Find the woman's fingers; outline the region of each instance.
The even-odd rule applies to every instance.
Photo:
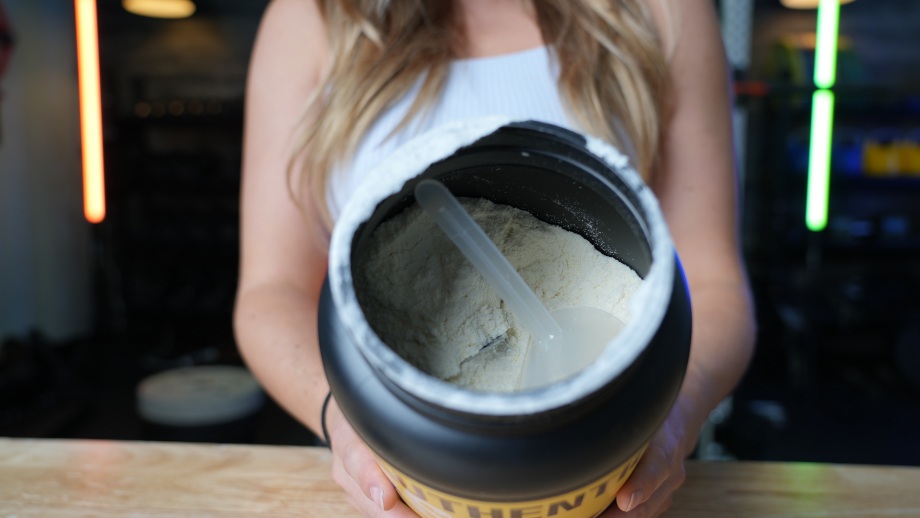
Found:
[[[672,502],[672,497],[670,492],[665,492],[668,494],[660,495],[655,495],[645,503],[634,509],[628,513],[623,513],[621,510],[617,509],[618,514],[613,516],[621,516],[624,518],[656,518],[669,509]],[[605,514],[604,518],[607,518]]]
[[[368,448],[352,429],[335,405],[330,405],[329,413],[331,442],[333,446],[333,479],[354,498],[353,503],[363,511],[369,505],[381,511],[391,510],[400,506],[409,509],[400,502],[399,496],[392,484],[381,469],[375,458]],[[358,500],[362,501],[360,506],[356,505]],[[412,512],[408,516],[416,516]]]
[[[335,479],[345,491],[349,502],[352,505],[364,516],[375,518],[419,518],[416,514],[401,501],[397,501],[386,510],[380,507],[378,503],[367,497],[361,489],[358,482],[349,475],[347,473],[340,459],[336,457],[333,462],[333,475],[336,476],[336,472],[340,472],[341,480]]]
[[[674,450],[669,448],[665,445],[653,441],[648,448],[631,476],[618,492],[617,497],[618,507],[624,511],[629,511],[644,503],[661,487],[668,481],[672,474]]]
[[[605,512],[598,516],[598,518],[651,518],[656,517],[665,512],[671,506],[673,493],[682,483],[683,479],[682,475],[665,481],[653,495],[642,503],[634,507],[628,512],[623,511],[622,509],[615,505],[610,506]]]
[[[648,501],[661,489],[665,490],[668,494],[682,484],[684,480],[683,460],[684,456],[680,439],[683,435],[673,412],[653,437],[635,470],[617,493],[617,506],[623,511],[632,511]]]

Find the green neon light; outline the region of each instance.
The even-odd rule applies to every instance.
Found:
[[[834,104],[834,93],[829,90],[816,90],[813,95],[810,140],[810,145],[806,207],[806,225],[809,230],[816,232],[823,231],[827,227],[830,172],[832,132],[833,126]]]
[[[834,109],[834,93],[829,89],[835,85],[840,5],[839,0],[819,0],[814,73],[814,82],[817,89],[813,95],[806,206],[806,225],[809,230],[819,232],[826,228],[828,219],[831,153]]]
[[[817,15],[816,45],[815,54],[814,81],[817,88],[830,88],[835,84],[840,10],[839,0],[820,0]]]

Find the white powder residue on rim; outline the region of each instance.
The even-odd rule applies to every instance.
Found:
[[[329,284],[338,317],[368,362],[376,369],[410,393],[421,395],[444,407],[464,412],[492,415],[517,415],[537,413],[562,406],[599,389],[616,377],[637,357],[657,332],[668,309],[676,267],[673,246],[657,202],[636,173],[619,158],[623,155],[602,140],[587,137],[587,149],[608,163],[615,174],[636,190],[651,246],[652,264],[639,289],[633,296],[630,313],[643,316],[631,321],[597,361],[575,377],[539,390],[506,394],[472,392],[432,377],[413,367],[380,340],[365,320],[354,291],[350,260],[352,243],[358,227],[368,220],[380,202],[401,190],[405,184],[435,162],[515,121],[498,116],[449,124],[410,140],[377,166],[364,188],[356,193],[345,207],[332,234],[329,255]]]
[[[651,234],[653,265],[640,288],[630,302],[631,314],[649,314],[648,323],[659,325],[664,316],[664,311],[672,294],[669,278],[672,274],[674,266],[673,243],[665,222],[657,199],[634,168],[630,166],[628,157],[603,140],[592,136],[586,136],[586,147],[592,153],[601,158],[615,169],[618,174],[635,193],[646,210],[648,222],[648,230]]]

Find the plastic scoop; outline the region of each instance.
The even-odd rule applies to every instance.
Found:
[[[415,188],[416,200],[455,245],[492,286],[539,345],[529,344],[520,388],[527,389],[543,386],[568,377],[580,371],[597,358],[610,340],[618,334],[623,327],[623,323],[612,315],[599,309],[583,306],[557,309],[550,313],[515,269],[488,236],[443,184],[435,180],[422,180]]]

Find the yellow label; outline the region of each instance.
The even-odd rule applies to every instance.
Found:
[[[406,476],[381,459],[380,465],[394,485],[404,501],[417,513],[424,518],[588,518],[596,516],[609,506],[614,499],[617,492],[631,474],[645,450],[645,445],[638,452],[607,475],[581,488],[562,494],[536,500],[508,502],[479,501],[455,496],[433,489]]]

